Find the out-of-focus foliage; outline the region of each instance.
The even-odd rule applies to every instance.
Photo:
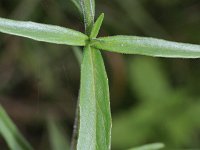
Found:
[[[104,53],[104,57],[106,61],[109,74],[111,95],[111,101],[113,120],[112,150],[119,150],[126,149],[147,143],[160,142],[165,143],[166,149],[175,148],[200,148],[199,142],[200,128],[200,121],[199,117],[200,113],[200,95],[199,91],[200,87],[200,60],[170,59],[164,59],[132,56]],[[47,114],[53,114],[60,120],[66,131],[72,131],[75,110],[75,106],[78,95],[79,85],[79,65],[70,47],[40,43],[20,38],[13,37],[6,35],[0,35],[0,102],[12,117],[33,147],[38,150],[49,149],[48,134],[46,130],[46,119]],[[120,34],[139,35],[183,42],[195,43],[200,44],[200,16],[199,12],[200,8],[200,0],[110,0],[97,0],[97,14],[104,12],[106,16],[99,35],[103,36]],[[37,22],[66,26],[78,30],[83,31],[84,23],[79,24],[82,19],[73,3],[67,0],[0,0],[0,16],[7,18],[25,20],[31,20]],[[2,150],[7,149],[5,142],[0,139],[0,145]]]
[[[11,150],[17,150],[15,149],[22,150],[32,150],[31,146],[29,144],[25,139],[20,133],[17,128],[7,114],[4,109],[3,109],[1,105],[0,106],[0,134],[6,141],[8,145]]]
[[[122,112],[113,119],[113,145],[119,148],[124,148],[128,145],[133,145],[141,143],[144,141],[161,141],[165,143],[169,149],[175,148],[179,148],[179,144],[183,147],[188,144],[191,145],[191,148],[195,148],[200,147],[199,142],[195,141],[190,137],[193,137],[195,130],[199,131],[198,130],[200,126],[200,121],[198,117],[200,113],[200,105],[199,98],[195,98],[188,94],[185,87],[178,89],[174,89],[170,86],[170,82],[166,75],[166,73],[161,66],[159,59],[143,57],[139,57],[128,61],[130,65],[129,69],[130,75],[129,74],[130,86],[133,92],[138,99],[138,104],[134,107]]]
[[[47,121],[47,126],[49,134],[49,138],[51,146],[51,149],[54,150],[69,150],[70,148],[68,139],[66,137],[65,133],[61,127],[61,125],[57,123],[55,119],[51,117],[49,117]]]
[[[138,147],[136,147],[128,150],[158,150],[164,148],[164,144],[162,143],[152,143],[154,144],[149,144]]]

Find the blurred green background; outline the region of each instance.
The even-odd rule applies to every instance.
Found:
[[[112,150],[121,150],[135,146],[156,142],[162,142],[166,144],[166,149],[200,149],[200,59],[177,59],[155,58],[141,56],[125,55],[103,52],[103,54],[110,82],[111,100],[111,104],[113,120],[112,141]],[[76,104],[79,90],[80,74],[80,67],[71,46],[66,46],[42,43],[23,38],[2,34],[0,34],[0,102],[23,134],[33,146],[37,150],[47,150],[50,146],[47,122],[48,117],[54,118],[61,128],[66,138],[66,142],[70,143],[74,121]],[[195,0],[96,0],[97,17],[101,12],[105,12],[105,19],[99,36],[104,36],[120,34],[143,36],[161,38],[181,42],[186,42],[200,44],[200,0]],[[63,26],[81,31],[84,31],[84,25],[83,20],[73,3],[69,0],[0,0],[0,16],[12,19],[32,21]],[[2,138],[0,138],[0,146],[1,150],[8,150],[7,146]]]

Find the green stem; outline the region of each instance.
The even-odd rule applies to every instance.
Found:
[[[79,96],[77,102],[76,106],[75,121],[74,120],[73,133],[71,142],[71,146],[70,150],[76,150],[77,149],[78,135],[80,120],[80,114],[79,101],[80,103]]]

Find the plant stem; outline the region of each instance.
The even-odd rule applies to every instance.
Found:
[[[73,131],[72,135],[71,146],[70,150],[76,150],[78,138],[78,134],[80,121],[80,113],[79,104],[80,100],[79,99],[79,95],[78,98],[76,106],[75,118],[74,122]],[[82,57],[82,53],[81,50],[77,47],[73,47],[74,51],[73,49],[74,54],[77,59],[78,62],[81,68]],[[80,94],[80,91],[79,92]]]
[[[79,110],[79,103],[80,99],[79,101],[79,95],[78,98],[76,106],[75,119],[73,129],[72,139],[71,142],[71,146],[70,150],[76,150],[78,138],[78,134],[80,121],[80,117],[79,113],[80,115]]]

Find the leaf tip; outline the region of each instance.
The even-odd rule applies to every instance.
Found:
[[[100,17],[102,18],[103,21],[105,15],[103,14],[105,13],[101,13]]]

